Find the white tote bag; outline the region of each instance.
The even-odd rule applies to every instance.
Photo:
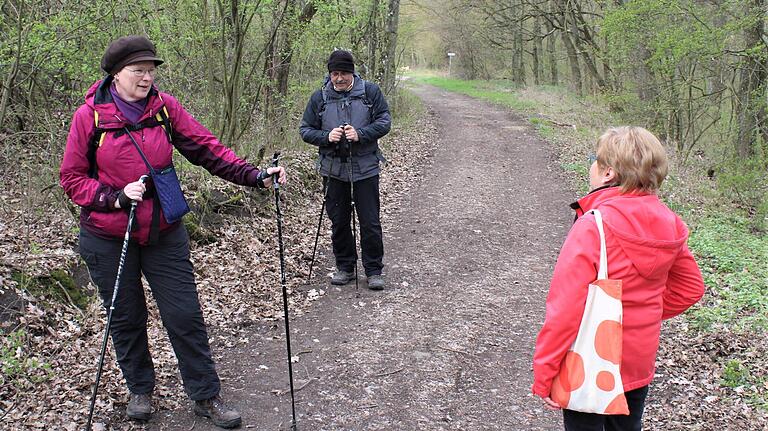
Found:
[[[563,408],[575,411],[611,415],[628,415],[629,411],[624,393],[620,372],[620,367],[622,352],[622,325],[621,280],[613,280],[608,278],[606,245],[602,217],[598,210],[593,210],[600,237],[600,259],[597,279],[589,284],[585,308],[577,336],[561,365],[560,371],[552,383],[551,398]]]

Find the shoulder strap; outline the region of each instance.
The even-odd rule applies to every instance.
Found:
[[[133,144],[139,153],[141,157],[148,169],[153,179],[155,175],[155,171],[149,162],[146,156],[136,141],[133,137],[128,127],[124,127],[124,133],[127,134]]]
[[[607,252],[605,236],[603,222],[601,214],[599,210],[594,209],[590,211],[594,214],[595,219],[598,229],[600,237],[600,258],[598,276],[598,280],[608,278],[607,261]]]
[[[88,143],[87,152],[87,158],[89,162],[88,175],[91,178],[98,179],[98,168],[96,164],[96,151],[103,143],[106,130],[99,127],[99,113],[94,109],[94,132]]]
[[[364,86],[365,96],[363,100],[366,105],[370,107],[372,106],[372,100],[371,93],[372,85],[369,85],[369,82],[366,80],[364,80]]]
[[[169,143],[173,144],[172,135],[172,126],[170,120],[169,114],[166,106],[159,92],[157,93],[159,98],[163,102],[163,106],[161,110],[157,113],[155,117],[161,124],[166,133]]]

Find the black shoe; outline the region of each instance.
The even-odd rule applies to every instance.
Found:
[[[210,418],[215,425],[224,428],[234,428],[241,425],[241,416],[239,412],[225,404],[219,395],[217,395],[209,399],[200,401],[195,401],[194,412],[197,415]]]
[[[126,409],[126,413],[129,418],[134,420],[147,421],[150,419],[152,411],[151,402],[151,393],[143,394],[132,394],[131,392],[128,405]]]

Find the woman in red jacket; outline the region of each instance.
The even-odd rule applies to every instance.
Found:
[[[622,280],[623,334],[620,372],[630,412],[629,416],[612,416],[563,410],[565,430],[640,430],[644,403],[653,376],[662,320],[676,316],[698,301],[704,293],[703,280],[699,269],[687,245],[688,231],[683,221],[660,201],[656,193],[667,175],[668,163],[664,148],[654,135],[641,127],[621,127],[609,130],[598,139],[596,157],[592,161],[589,173],[591,192],[573,204],[577,218],[563,245],[556,264],[546,304],[546,319],[537,339],[533,362],[534,380],[532,391],[543,399],[546,406],[555,410],[561,407],[550,398],[553,381],[569,348],[576,338],[584,309],[589,284],[597,278],[600,248],[599,235],[592,209],[599,209],[604,220],[609,278]]]
[[[154,45],[144,36],[126,36],[111,42],[100,63],[107,76],[88,89],[85,103],[74,114],[60,171],[60,182],[68,196],[81,207],[79,249],[107,309],[110,305],[131,203],[136,202],[135,218],[113,313],[111,333],[117,359],[130,392],[127,414],[131,419],[148,420],[152,412],[151,399],[155,377],[146,331],[148,314],[141,278],[147,279],[176,355],[186,392],[195,403],[194,412],[212,419],[216,425],[227,428],[241,425],[241,415],[219,398],[220,383],[211,354],[206,328],[198,299],[192,264],[190,260],[188,235],[180,219],[186,207],[182,197],[177,198],[183,209],[178,214],[166,213],[167,204],[156,192],[151,178],[146,184],[138,179],[151,172],[169,172],[174,147],[189,161],[224,179],[245,186],[269,187],[273,173],[281,184],[286,180],[284,168],[276,167],[260,170],[239,158],[187,112],[174,97],[159,91],[153,83],[157,68],[163,61],[157,58]]]

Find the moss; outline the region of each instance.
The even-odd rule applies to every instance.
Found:
[[[217,241],[216,236],[209,230],[201,226],[200,226],[198,218],[193,214],[189,214],[183,218],[183,222],[190,238],[193,242],[203,245],[213,243]]]
[[[48,274],[50,275],[34,277],[20,271],[14,271],[10,277],[17,282],[20,288],[25,290],[36,297],[44,297],[48,299],[63,303],[69,303],[81,309],[85,309],[90,301],[90,296],[86,291],[78,287],[73,277],[67,270],[61,269],[57,269]]]

